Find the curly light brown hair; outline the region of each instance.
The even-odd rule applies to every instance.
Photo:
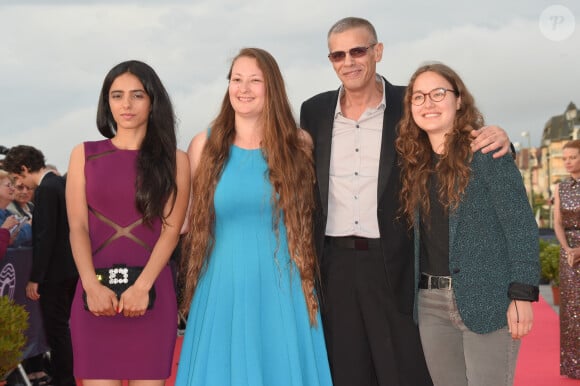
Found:
[[[315,292],[315,278],[317,271],[313,234],[314,192],[315,177],[311,147],[300,135],[290,107],[281,72],[274,58],[266,51],[256,48],[243,48],[233,60],[228,75],[230,79],[233,66],[237,59],[243,57],[254,58],[263,73],[266,91],[264,108],[261,119],[263,126],[263,137],[261,141],[261,148],[268,165],[268,176],[273,188],[272,201],[274,208],[274,230],[278,239],[279,223],[281,216],[285,222],[290,257],[298,269],[309,314],[310,324],[317,325],[318,302]],[[235,113],[226,90],[219,114],[212,123],[210,132],[201,155],[200,164],[193,177],[192,194],[193,198],[189,215],[189,231],[185,237],[181,271],[185,282],[181,307],[184,311],[188,310],[201,273],[207,263],[215,241],[214,227],[215,223],[214,193],[235,137]]]
[[[470,147],[472,130],[482,128],[484,120],[482,115],[475,105],[474,99],[457,73],[449,67],[440,63],[429,63],[416,70],[412,76],[405,92],[403,116],[399,125],[399,135],[396,141],[396,149],[400,156],[402,188],[401,193],[402,213],[407,219],[410,227],[414,226],[415,214],[417,209],[427,216],[430,212],[430,204],[428,188],[428,182],[431,174],[436,173],[439,179],[439,199],[445,209],[456,208],[469,181],[470,173],[470,163],[472,155]],[[427,135],[414,121],[411,110],[411,100],[414,84],[418,76],[427,72],[433,72],[446,79],[461,98],[461,105],[455,116],[452,131],[446,135],[443,153],[434,166],[432,158],[432,148]]]

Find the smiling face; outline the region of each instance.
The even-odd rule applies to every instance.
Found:
[[[235,60],[232,67],[228,89],[230,101],[237,116],[241,116],[247,118],[256,118],[260,116],[264,108],[266,91],[263,73],[259,67],[256,59],[242,56]]]
[[[151,108],[151,101],[140,80],[134,75],[130,73],[124,73],[116,78],[111,85],[109,92],[109,106],[114,119],[117,124],[117,130],[131,129],[134,130],[140,129],[144,131],[147,127],[148,119]]]
[[[374,87],[376,72],[376,63],[380,61],[382,57],[383,44],[375,42],[371,33],[365,27],[357,27],[337,33],[332,33],[328,39],[329,52],[343,51],[347,54],[343,60],[332,62],[333,68],[347,91],[360,91],[370,87]],[[369,47],[364,55],[355,59],[349,54],[349,50],[356,47]]]
[[[461,105],[461,97],[456,97],[454,93],[450,91],[441,91],[445,94],[442,100],[434,102],[429,95],[425,95],[424,103],[418,106],[411,103],[411,113],[416,124],[430,136],[446,134],[452,130],[457,110],[459,110]],[[442,89],[453,90],[452,85],[442,76],[430,70],[419,75],[416,79],[412,87],[412,93],[418,93],[427,94],[436,89]]]

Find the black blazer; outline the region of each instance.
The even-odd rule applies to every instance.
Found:
[[[397,133],[397,126],[402,114],[402,103],[405,87],[392,85],[385,80],[386,107],[384,116],[378,180],[377,203],[377,214],[383,255],[387,277],[399,310],[406,314],[412,314],[414,290],[412,233],[407,228],[406,222],[399,213],[400,203],[400,172],[399,161],[394,146]],[[317,253],[321,262],[324,258],[323,249],[328,210],[329,176],[332,130],[339,91],[335,90],[316,95],[302,104],[300,118],[300,126],[312,136],[314,147],[314,156],[317,179],[317,200],[319,205],[315,221],[315,232]]]
[[[53,283],[77,277],[78,275],[72,254],[69,238],[69,228],[65,200],[65,178],[49,172],[44,177],[35,191],[35,205],[32,222],[33,244],[33,263],[30,281],[38,283]]]

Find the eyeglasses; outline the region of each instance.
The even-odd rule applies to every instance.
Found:
[[[31,189],[31,188],[25,185],[17,185],[15,186],[14,186],[17,191],[30,191]]]
[[[442,101],[445,97],[447,92],[452,92],[456,97],[460,95],[456,90],[443,88],[435,88],[427,93],[423,93],[419,91],[414,92],[411,96],[411,103],[416,106],[422,106],[425,102],[427,94],[432,102],[438,102]]]
[[[9,189],[14,189],[14,187],[15,187],[13,183],[9,182],[10,183],[3,184],[1,185],[8,188]]]
[[[369,48],[373,47],[378,43],[374,43],[370,45],[365,47],[364,46],[351,48],[347,53],[353,58],[359,58],[365,56]],[[328,54],[328,58],[329,58],[331,62],[339,62],[345,59],[347,52],[343,51],[335,51]]]

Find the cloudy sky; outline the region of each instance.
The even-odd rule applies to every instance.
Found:
[[[296,117],[302,101],[319,92],[338,87],[338,81],[327,58],[326,32],[335,21],[346,16],[358,16],[370,19],[386,49],[377,70],[394,84],[406,84],[413,71],[425,61],[438,60],[452,66],[462,75],[489,123],[495,123],[505,128],[513,142],[528,144],[521,131],[530,131],[533,146],[539,144],[544,125],[551,116],[562,114],[571,100],[580,106],[580,2],[576,0],[489,0],[470,3],[456,0],[422,1],[362,0],[353,1],[335,0],[182,0],[99,1],[95,0],[0,0],[0,145],[30,144],[41,149],[49,161],[65,172],[72,147],[81,141],[100,139],[95,123],[96,106],[102,79],[112,66],[127,59],[141,59],[155,68],[171,95],[178,118],[179,147],[185,149],[193,135],[206,128],[216,113],[227,86],[225,77],[232,57],[244,46],[254,46],[266,49],[273,54],[282,69]]]

